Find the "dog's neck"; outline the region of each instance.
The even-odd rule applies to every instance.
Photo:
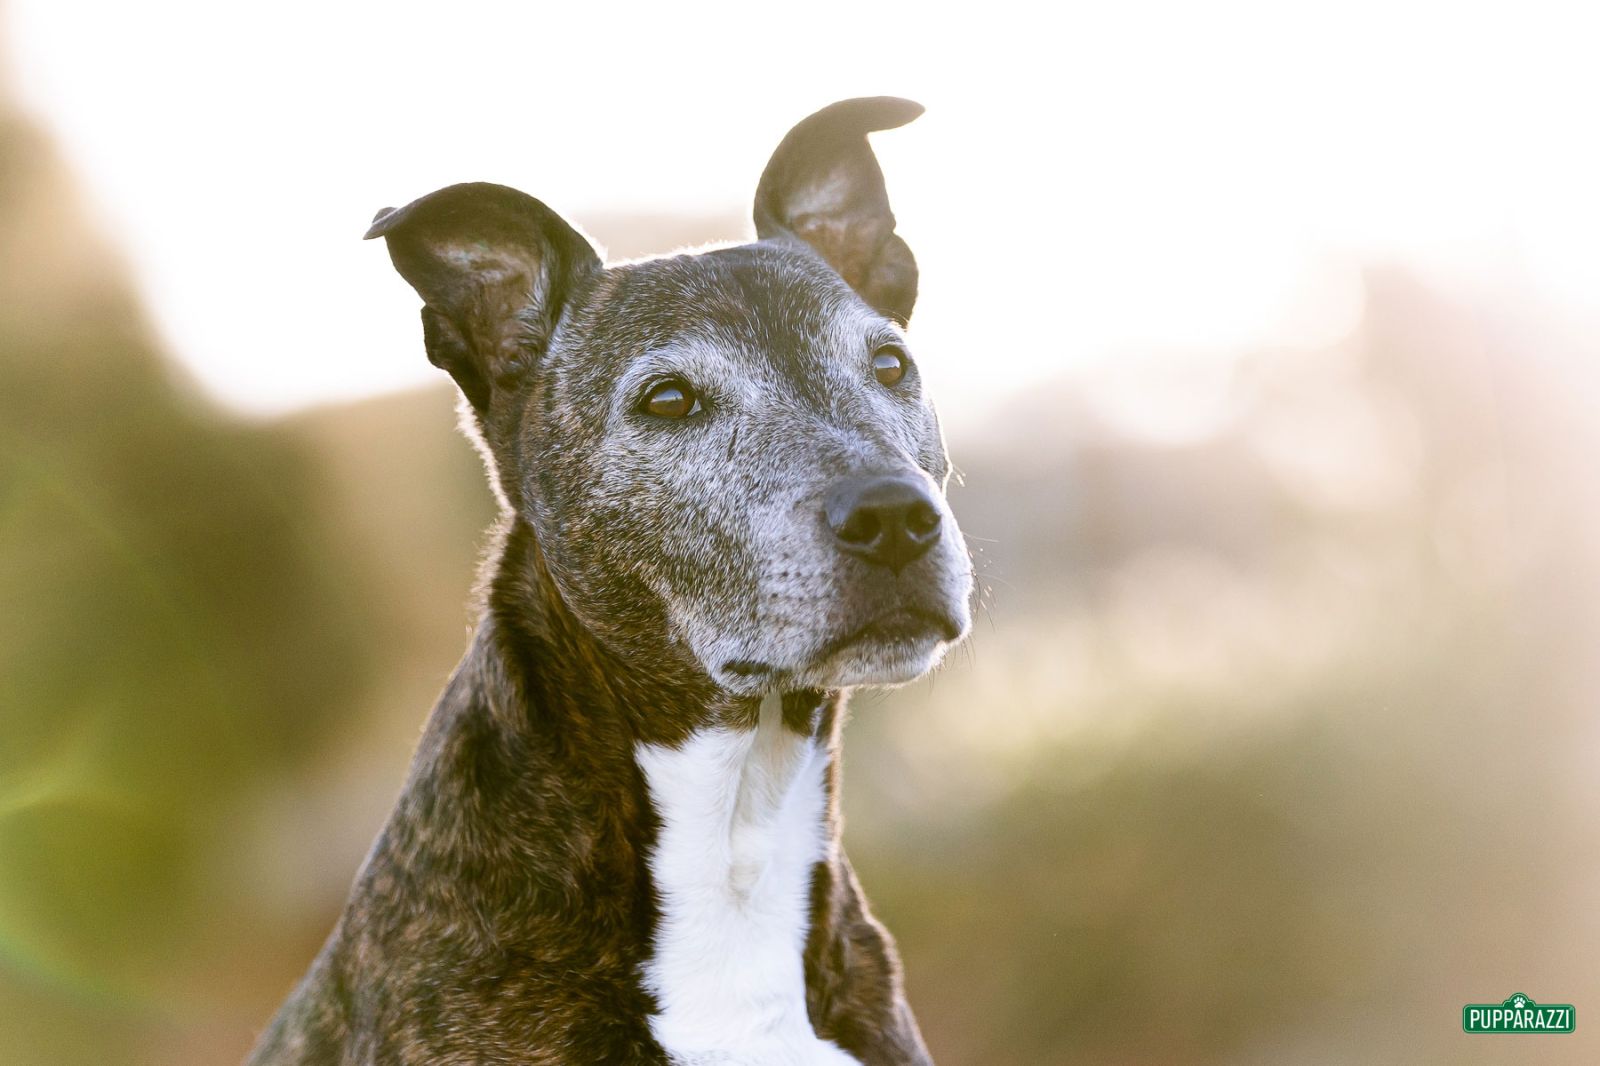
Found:
[[[661,827],[649,864],[661,909],[651,957],[645,968],[646,983],[660,1007],[650,1024],[659,1042],[687,1062],[719,1052],[750,1062],[813,1061],[789,1055],[808,1045],[822,1052],[808,1021],[803,956],[810,925],[810,887],[814,868],[830,856],[826,783],[831,754],[813,737],[786,728],[778,699],[765,703],[755,729],[716,727],[699,730],[678,748],[644,743],[637,753]]]
[[[491,853],[520,856],[539,886],[558,887],[572,938],[595,938],[597,951],[631,961],[651,1004],[650,1030],[676,1061],[690,1063],[735,1054],[741,1062],[852,1063],[813,1032],[808,1016],[804,957],[808,943],[827,938],[828,909],[813,904],[813,880],[838,860],[837,760],[842,702],[838,694],[804,691],[759,700],[730,700],[667,656],[647,670],[631,664],[582,625],[555,588],[530,530],[514,525],[503,538],[479,634],[452,688],[463,690],[442,706],[458,735],[481,736],[477,752],[493,765],[471,771],[476,779],[507,780],[505,794],[534,807],[520,812],[464,795],[451,806],[478,815],[471,833],[510,836]],[[523,921],[505,912],[492,936],[515,936]],[[540,902],[539,892],[508,897]]]

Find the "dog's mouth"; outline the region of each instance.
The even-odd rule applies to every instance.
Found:
[[[721,669],[724,674],[739,678],[757,678],[778,673],[778,668],[768,663],[756,660],[746,659],[735,659],[724,662]]]
[[[941,613],[921,608],[900,607],[876,616],[866,623],[831,640],[820,649],[816,657],[823,661],[853,646],[867,644],[890,646],[920,644],[930,640],[955,641],[962,635],[962,628],[956,621]]]
[[[877,683],[900,683],[922,672],[937,659],[943,647],[959,640],[965,633],[964,625],[945,613],[924,608],[900,607],[879,614],[819,645],[800,668],[787,668],[757,659],[729,659],[721,665],[721,674],[732,681],[767,686],[802,681],[824,687],[834,684]]]

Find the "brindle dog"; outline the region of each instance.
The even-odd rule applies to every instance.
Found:
[[[873,98],[841,101],[804,120],[783,140],[761,177],[755,200],[756,243],[606,268],[583,237],[540,202],[502,185],[459,184],[378,216],[367,236],[385,238],[397,271],[420,293],[427,355],[457,382],[503,513],[488,565],[486,604],[470,648],[434,710],[405,788],[327,944],[258,1044],[252,1063],[899,1064],[931,1061],[905,999],[894,944],[870,911],[839,841],[839,739],[849,687],[903,683],[928,671],[969,628],[970,561],[943,495],[949,469],[938,423],[902,331],[916,298],[917,268],[895,225],[867,133],[909,123],[922,109],[905,99]]]

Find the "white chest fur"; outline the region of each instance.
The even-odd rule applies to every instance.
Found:
[[[755,730],[710,729],[697,732],[678,748],[642,744],[636,753],[662,826],[650,864],[661,908],[653,955],[643,975],[661,1010],[650,1020],[654,1035],[678,1066],[846,1066],[857,1061],[813,1032],[807,1015],[802,954],[807,933],[811,868],[823,855],[824,774],[828,756],[814,741],[784,730],[777,699],[767,700]]]

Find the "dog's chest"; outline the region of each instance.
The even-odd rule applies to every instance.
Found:
[[[651,957],[643,971],[660,1010],[651,1020],[652,1032],[677,1066],[846,1066],[858,1061],[813,1033],[806,1011],[803,953],[808,929],[810,884],[814,864],[823,857],[826,753],[813,740],[784,730],[775,701],[768,701],[756,730],[706,729],[677,748],[643,744],[636,753],[662,826],[650,866],[661,909]]]

